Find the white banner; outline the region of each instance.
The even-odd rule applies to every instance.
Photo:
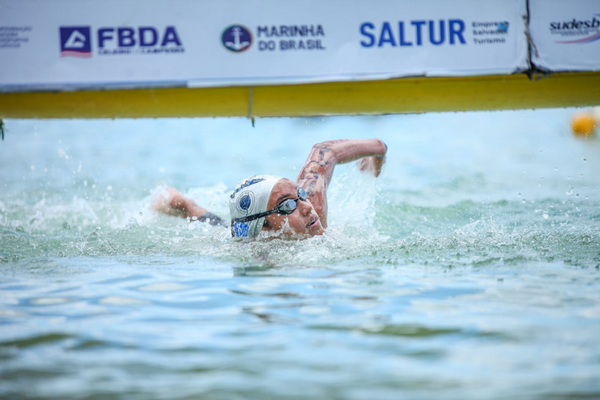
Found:
[[[600,1],[596,0],[530,0],[530,30],[533,41],[532,54],[533,63],[539,68],[552,71],[583,70],[600,70]]]
[[[526,0],[383,0],[379,1],[307,0],[300,2],[273,0],[200,1],[188,0],[159,1],[65,0],[0,0],[0,91],[47,89],[168,86],[221,86],[378,79],[405,76],[458,76],[514,73],[528,68],[527,43],[525,33]]]

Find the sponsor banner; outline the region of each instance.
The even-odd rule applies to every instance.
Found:
[[[526,0],[383,0],[375,2],[339,0],[291,2],[280,0],[235,0],[229,1],[173,0],[118,1],[112,0],[0,0],[0,91],[47,89],[170,86],[220,86],[377,79],[407,76],[458,76],[512,73],[528,68],[525,28]]]
[[[539,68],[552,71],[585,70],[600,70],[600,1],[596,0],[529,0],[530,14],[530,31],[533,42],[532,51],[532,61]]]

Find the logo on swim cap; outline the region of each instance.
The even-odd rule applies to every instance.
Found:
[[[241,25],[231,25],[225,29],[221,37],[222,43],[224,47],[231,51],[236,52],[242,52],[246,50],[251,46],[252,42],[252,35],[249,29]]]
[[[247,210],[250,206],[252,201],[251,198],[249,194],[245,194],[240,200],[240,208],[244,209],[242,210]]]
[[[236,206],[239,212],[246,215],[250,214],[250,213],[253,208],[254,202],[254,193],[251,191],[246,191],[241,194],[237,200]]]
[[[236,222],[233,227],[236,237],[248,237],[249,230],[249,226],[245,223],[241,222]]]

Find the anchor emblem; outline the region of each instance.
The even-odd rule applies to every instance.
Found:
[[[234,25],[225,29],[222,35],[222,41],[224,46],[228,49],[235,52],[240,52],[245,50],[249,48],[252,42],[252,35],[248,29],[240,25]],[[233,38],[233,41],[230,39]]]

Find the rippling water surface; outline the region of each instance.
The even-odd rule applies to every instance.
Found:
[[[0,143],[0,398],[274,399],[525,398],[600,398],[600,140],[572,138],[567,122],[573,110],[533,111],[303,119],[259,119],[254,130],[245,119],[103,120],[86,121],[8,120],[6,140]],[[330,192],[330,228],[325,236],[302,241],[273,240],[242,243],[229,240],[227,230],[152,213],[150,197],[164,185],[173,185],[214,212],[227,218],[227,195],[239,178],[266,172],[294,178],[314,142],[345,137],[379,137],[389,145],[388,164],[379,180],[363,175],[354,165],[338,167]]]

